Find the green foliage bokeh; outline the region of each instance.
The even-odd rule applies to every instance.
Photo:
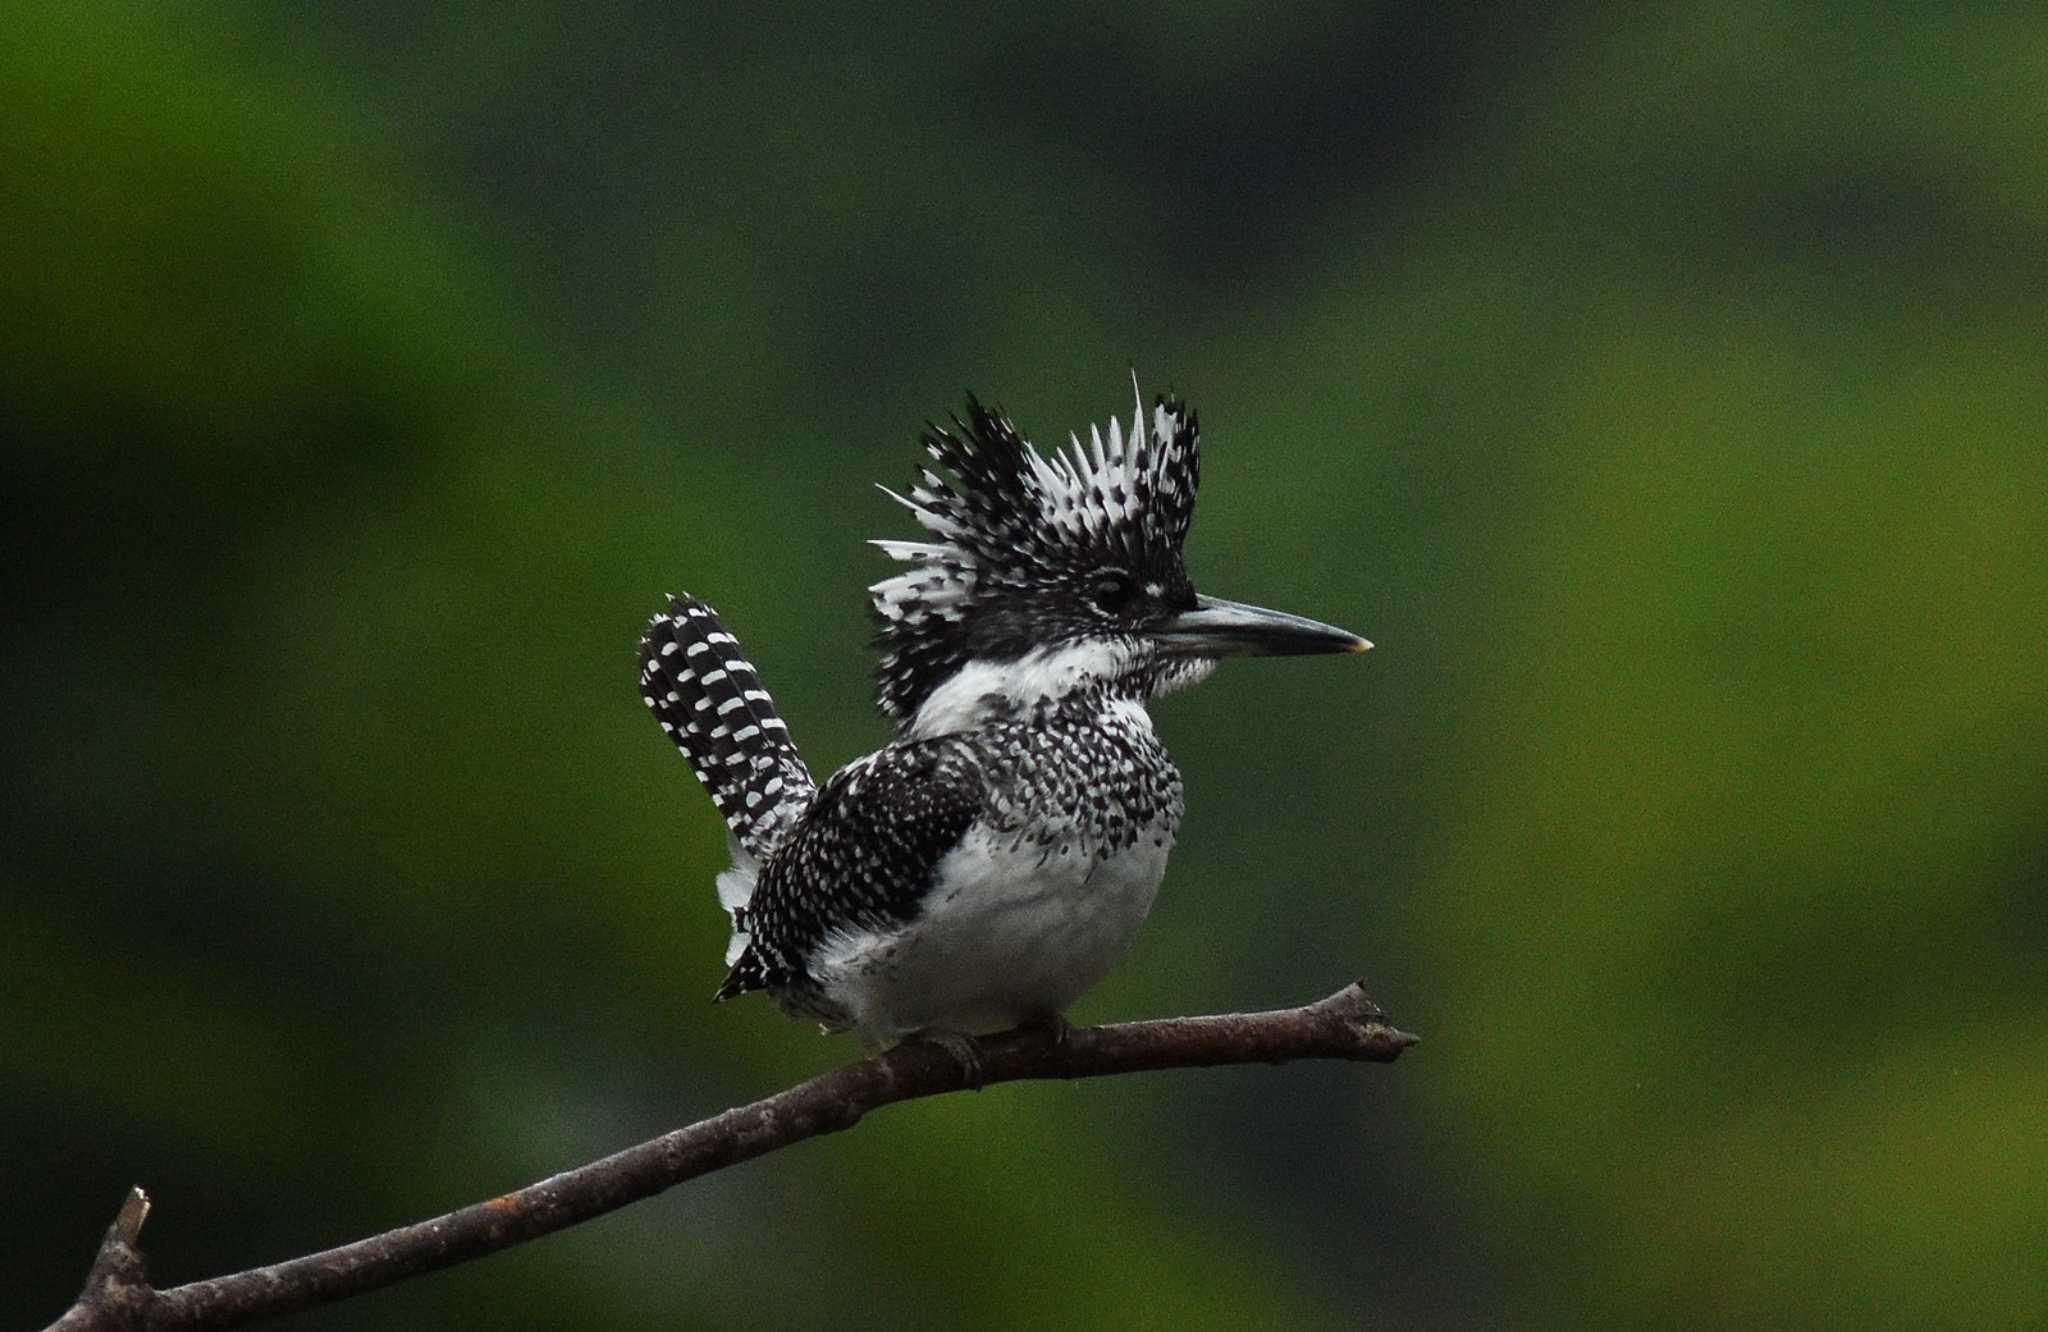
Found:
[[[2039,324],[2048,293],[2048,23],[2022,8],[1879,14],[1827,4],[1501,10],[1217,5],[786,18],[641,8],[26,5],[0,48],[0,396],[11,589],[0,1119],[7,1325],[55,1316],[128,1184],[152,1191],[151,1272],[166,1284],[279,1258],[479,1198],[780,1085],[851,1054],[751,1002],[717,1010],[721,830],[634,696],[631,645],[665,590],[712,598],[745,638],[818,769],[883,738],[866,698],[863,538],[903,526],[869,484],[910,475],[916,426],[981,392],[1047,441],[1127,405],[1129,370],[1201,408],[1208,454],[1190,565],[1205,589],[1343,622],[1381,644],[1365,659],[1239,663],[1156,712],[1189,781],[1190,818],[1155,920],[1078,1020],[1253,1006],[1317,997],[1358,971],[1424,1044],[1397,1068],[1233,1071],[998,1091],[906,1108],[547,1242],[301,1320],[302,1325],[1476,1326],[2023,1326],[2048,1311],[2048,688],[2048,367]]]

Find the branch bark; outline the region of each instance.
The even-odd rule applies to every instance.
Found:
[[[50,1330],[229,1328],[339,1300],[495,1252],[613,1211],[692,1179],[822,1134],[850,1128],[875,1109],[907,1100],[1017,1080],[1086,1078],[1152,1070],[1316,1059],[1391,1062],[1418,1038],[1391,1027],[1359,982],[1321,1001],[1289,1009],[1147,1021],[1066,1030],[1026,1029],[979,1039],[971,1065],[940,1045],[918,1041],[828,1072],[792,1088],[481,1203],[318,1253],[163,1290],[149,1286],[137,1238],[150,1204],[140,1188],[132,1189],[98,1251],[80,1297]]]

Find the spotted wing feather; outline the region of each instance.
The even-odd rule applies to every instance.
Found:
[[[765,988],[784,993],[786,1003],[831,1022],[833,1013],[806,1007],[818,997],[805,964],[833,934],[864,932],[886,934],[912,920],[934,883],[938,864],[987,810],[989,780],[972,745],[960,737],[894,743],[834,774],[789,832],[762,874],[746,915],[751,942],[737,958],[717,998]]]

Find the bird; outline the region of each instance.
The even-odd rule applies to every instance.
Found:
[[[1134,374],[1132,415],[1042,452],[1007,416],[969,396],[965,413],[922,433],[929,463],[906,493],[877,487],[910,512],[922,534],[869,543],[908,567],[867,589],[877,648],[876,701],[895,729],[883,746],[816,782],[755,667],[713,606],[693,596],[670,596],[639,643],[641,698],[702,783],[727,827],[731,863],[714,881],[732,929],[717,1000],[766,990],[789,1016],[855,1034],[870,1051],[930,1039],[972,1062],[975,1037],[1042,1024],[1064,1034],[1067,1009],[1128,951],[1154,902],[1184,813],[1182,777],[1150,723],[1149,701],[1204,680],[1223,657],[1365,652],[1369,641],[1327,623],[1197,593],[1184,560],[1201,468],[1198,415],[1170,393],[1146,405]]]

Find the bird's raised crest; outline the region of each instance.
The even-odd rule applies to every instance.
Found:
[[[1010,646],[999,632],[962,632],[972,618],[1000,626],[1001,618],[974,615],[1006,601],[1025,602],[1046,589],[1105,568],[1157,585],[1185,583],[1182,548],[1191,524],[1200,470],[1199,423],[1179,400],[1162,394],[1148,412],[1133,376],[1134,410],[1128,422],[1115,418],[1046,452],[1028,441],[1009,418],[970,397],[965,419],[954,417],[951,429],[930,424],[922,442],[932,462],[906,494],[881,488],[910,512],[927,535],[921,539],[877,539],[871,544],[912,567],[869,588],[881,658],[877,677],[879,705],[899,722],[911,716],[930,689],[976,655],[1000,654]]]

